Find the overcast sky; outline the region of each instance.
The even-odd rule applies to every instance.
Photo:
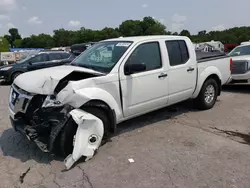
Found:
[[[28,36],[32,34],[45,33],[52,33],[54,29],[62,28],[74,30],[78,29],[82,27],[94,29],[100,29],[106,26],[111,27],[118,27],[121,22],[128,19],[141,19],[145,16],[151,16],[165,24],[168,30],[175,31],[179,31],[184,28],[189,30],[192,33],[196,33],[201,30],[221,30],[227,28],[238,26],[250,26],[250,0],[122,0],[75,0],[0,0],[0,35],[7,33],[9,27],[17,27],[22,36]]]

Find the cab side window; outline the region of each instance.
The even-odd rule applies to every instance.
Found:
[[[64,58],[60,55],[62,54],[56,53],[50,53],[49,56],[49,61],[58,60],[60,60]]]
[[[61,54],[61,59],[68,59],[69,58],[71,54],[69,53],[61,53],[60,56]]]
[[[34,57],[30,60],[30,63],[35,63],[47,61],[47,55],[45,54],[40,54]]]
[[[160,51],[160,47],[158,42],[148,42],[150,43],[145,43],[140,45],[134,50],[129,58],[126,63],[133,64],[133,63],[136,64],[144,63],[146,66],[146,71],[148,71],[161,68],[162,67],[162,63]]]

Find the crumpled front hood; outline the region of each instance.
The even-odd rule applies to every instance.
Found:
[[[54,90],[61,79],[62,79],[74,71],[86,73],[100,74],[99,72],[93,71],[92,70],[80,67],[74,66],[68,65],[70,66],[64,65],[63,66],[59,66],[37,70],[21,74],[14,80],[14,84],[26,91],[31,93],[38,94],[46,95],[50,95],[54,93]]]

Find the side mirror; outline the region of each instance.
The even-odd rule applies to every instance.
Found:
[[[126,75],[130,75],[134,73],[141,72],[146,70],[146,65],[144,63],[132,64],[129,63],[125,65],[124,70],[124,74]]]

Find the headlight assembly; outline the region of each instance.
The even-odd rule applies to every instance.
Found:
[[[13,67],[3,67],[5,68],[1,68],[0,70],[4,70],[3,71],[11,69]]]
[[[47,96],[43,103],[42,107],[44,108],[53,107],[60,107],[64,105],[59,101],[56,100],[56,96],[52,95],[48,95],[50,96]]]
[[[250,69],[250,62],[249,60],[247,65],[249,65],[247,67],[249,71]]]

